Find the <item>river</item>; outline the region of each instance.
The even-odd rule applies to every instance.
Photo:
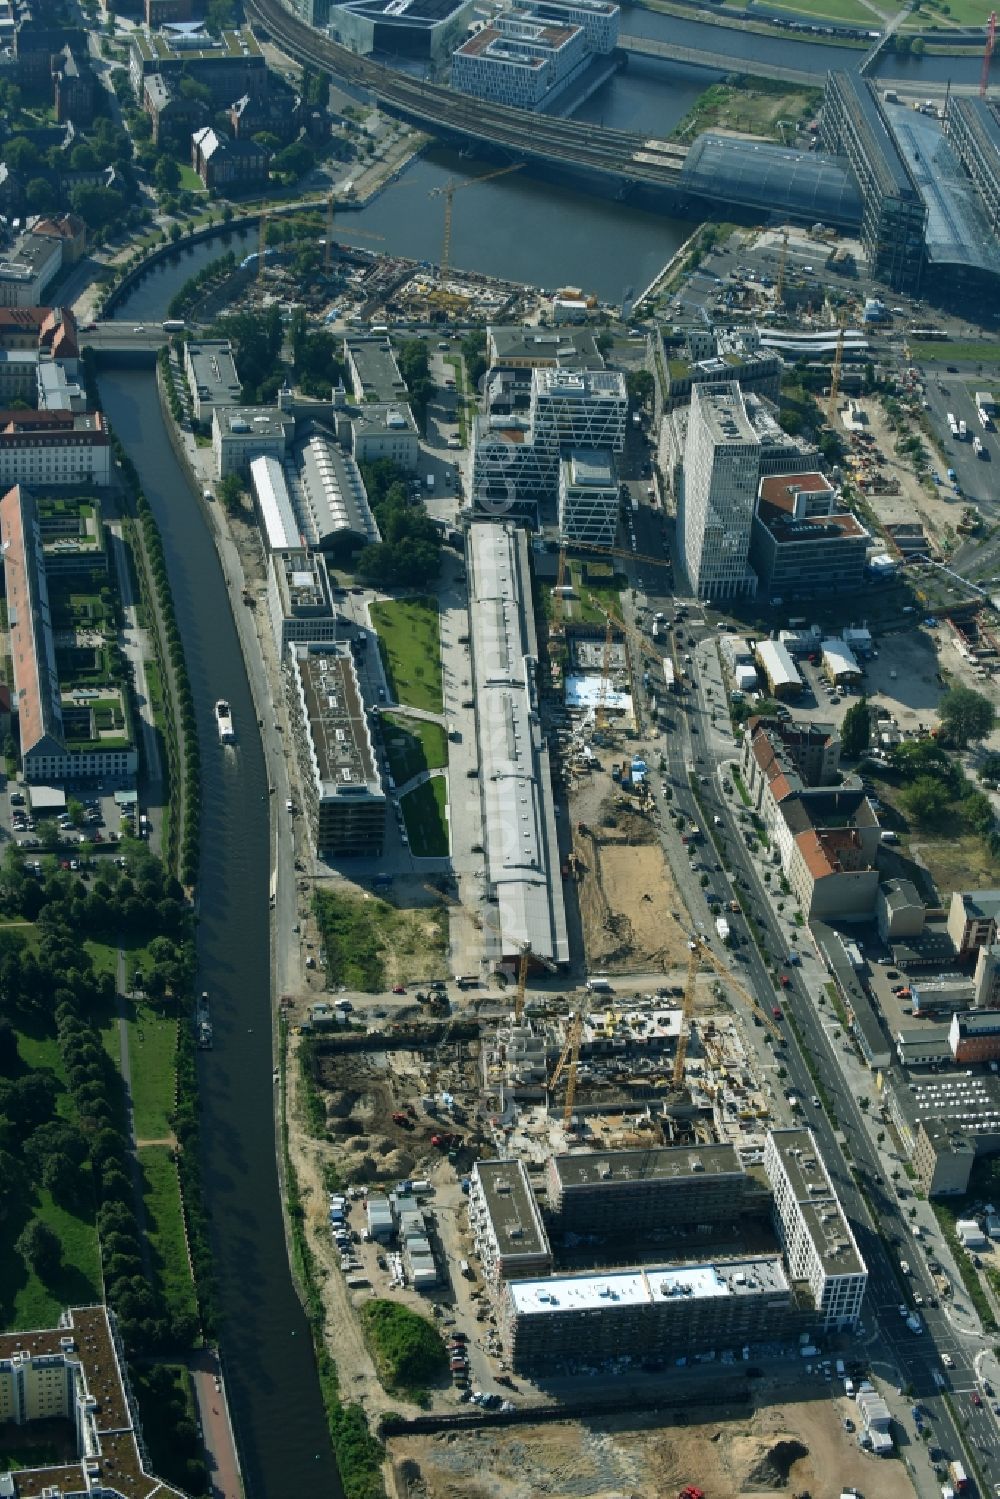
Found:
[[[195,702],[202,761],[202,843],[198,911],[199,985],[210,994],[215,1043],[212,1053],[199,1053],[204,1187],[212,1233],[227,1387],[249,1499],[289,1499],[309,1492],[338,1499],[342,1493],[328,1437],[306,1320],[292,1285],[282,1225],[274,1139],[268,891],[270,865],[268,783],[254,708],[226,588],[208,524],[167,439],[156,391],[153,371],[104,371],[98,380],[103,407],[137,468],[160,529]],[[213,703],[222,695],[230,700],[239,735],[237,751],[223,751],[217,740]]]

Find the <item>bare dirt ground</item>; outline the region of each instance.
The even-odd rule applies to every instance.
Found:
[[[579,877],[577,886],[588,968],[619,973],[665,971],[684,966],[687,956],[684,908],[658,841],[659,810],[644,812],[624,804],[608,773],[602,771],[579,781],[570,794]],[[588,832],[579,831],[580,822]]]
[[[828,1398],[814,1403],[783,1403],[746,1418],[663,1428],[656,1417],[627,1423],[615,1418],[504,1430],[392,1439],[389,1445],[396,1499],[589,1499],[658,1499],[694,1482],[712,1499],[809,1493],[812,1499],[836,1499],[848,1484],[884,1499],[911,1499],[912,1491],[904,1466],[867,1457],[841,1428],[839,1410]]]
[[[880,403],[872,398],[862,403],[869,419],[869,429],[887,460],[883,466],[884,474],[899,479],[900,491],[897,495],[873,494],[868,496],[868,501],[877,517],[885,524],[920,521],[929,535],[941,542],[952,532],[961,513],[962,505],[948,501],[946,492],[938,487],[927,488],[918,480],[912,461],[904,455],[895,453],[895,445],[901,435],[890,430]],[[933,455],[932,466],[938,466],[937,457]]]

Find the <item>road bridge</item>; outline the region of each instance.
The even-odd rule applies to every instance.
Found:
[[[770,62],[742,60],[732,55],[629,34],[619,36],[619,49],[627,54],[673,61],[726,73],[750,74],[792,84],[802,84],[814,87],[821,85],[826,72],[825,66],[818,69],[794,68]]]

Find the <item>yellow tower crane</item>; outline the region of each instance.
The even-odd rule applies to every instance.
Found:
[[[563,1112],[563,1124],[568,1125],[571,1119],[577,1083],[577,1074],[584,1015],[582,1011],[577,1011],[570,1020],[564,1045],[548,1084],[550,1092],[557,1085],[565,1070],[567,1072],[566,1093]]]
[[[454,194],[458,191],[469,188],[521,169],[522,163],[516,163],[458,183],[453,178],[441,186],[431,189],[429,193],[430,197],[443,196],[445,200],[443,241],[439,272],[441,281],[445,279],[450,268],[450,261]]]
[[[717,956],[703,939],[697,939],[697,950],[702,958],[715,971],[719,978],[740,996],[772,1037],[779,1042],[784,1040],[780,1029],[762,1007],[750,991]]]
[[[526,985],[531,953],[530,944],[525,944],[522,948],[519,960],[517,986],[515,993],[513,1012],[513,1017],[515,1024],[520,1022],[524,1011],[526,996]]]
[[[267,207],[261,209],[259,220],[259,237],[257,271],[257,278],[258,284],[262,282],[264,270],[267,242],[269,215]]]
[[[675,1088],[680,1088],[683,1083],[684,1065],[689,1044],[691,1020],[693,1013],[697,972],[700,965],[699,944],[692,939],[689,943],[689,957],[683,997],[681,1022],[674,1063],[673,1082]]]
[[[783,244],[780,254],[775,289],[776,303],[781,304],[783,297],[784,282],[786,266],[789,236],[786,228],[782,235]]]
[[[335,197],[332,193],[327,200],[325,243],[324,248],[324,273],[329,276],[332,264],[332,254],[334,237]],[[384,235],[366,230],[352,228],[348,231],[351,237],[361,237],[380,241],[384,240]]]
[[[832,371],[827,415],[829,421],[832,426],[836,416],[836,406],[840,383],[845,341],[845,320],[843,312],[839,320],[839,329]]]

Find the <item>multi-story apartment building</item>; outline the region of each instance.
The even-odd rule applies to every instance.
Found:
[[[512,1159],[478,1160],[472,1170],[469,1195],[469,1220],[485,1278],[495,1288],[505,1281],[549,1275],[553,1260],[547,1233],[523,1161]]]
[[[758,1183],[746,1172],[733,1147],[726,1145],[596,1152],[550,1157],[547,1164],[546,1183],[554,1236],[595,1234],[637,1242],[670,1239],[687,1226],[714,1223],[733,1224],[749,1212],[766,1213],[767,1205]]]
[[[954,1014],[950,1025],[949,1042],[954,1061],[961,1066],[1000,1061],[1000,1014],[995,1010],[982,1010]]]
[[[530,7],[531,14],[540,19],[565,25],[580,26],[584,31],[588,49],[592,54],[607,55],[617,47],[620,27],[620,7],[609,0],[531,0]]]
[[[560,536],[568,540],[610,547],[614,544],[618,526],[620,502],[617,473],[612,453],[596,450],[574,449],[561,461],[559,474],[558,519]]]
[[[750,541],[759,475],[760,440],[746,412],[738,382],[694,386],[684,456],[683,511],[682,535],[685,565],[692,590],[699,599],[723,600],[755,592],[756,580],[749,567]]]
[[[33,784],[110,778],[123,783],[135,776],[138,758],[128,726],[128,713],[123,694],[119,692],[114,710],[120,721],[119,731],[106,733],[96,725],[94,706],[89,703],[63,702],[58,677],[42,533],[36,504],[27,489],[17,484],[0,500],[0,528],[13,681],[11,709],[18,722],[21,760],[25,779]],[[103,693],[101,707],[106,711],[110,690]]]
[[[374,857],[382,853],[387,806],[351,649],[345,644],[289,643],[284,659],[288,698],[293,725],[293,737],[302,776],[306,818],[318,857],[334,859],[353,856]]]
[[[846,158],[861,193],[863,208],[861,237],[873,278],[886,281],[893,290],[917,292],[924,270],[927,209],[883,116],[872,85],[858,73],[839,71],[828,74],[821,117],[821,139],[830,152]]]
[[[855,1328],[859,1320],[867,1283],[867,1270],[841,1205],[831,1183],[812,1132],[807,1129],[772,1130],[765,1145],[764,1168],[773,1191],[775,1227],[785,1250],[791,1279],[807,1282],[824,1327],[830,1330]]]
[[[953,891],[947,921],[947,930],[959,959],[984,946],[991,946],[997,942],[1000,917],[1000,890],[980,890],[976,891]]]

